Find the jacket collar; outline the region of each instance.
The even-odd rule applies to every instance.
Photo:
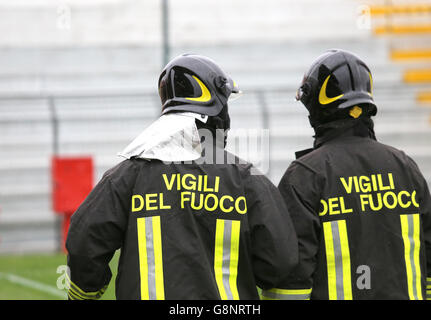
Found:
[[[373,139],[376,140],[374,129],[374,124],[371,118],[365,117],[367,118],[351,119],[344,119],[331,122],[320,126],[315,129],[316,135],[314,136],[315,140],[314,143],[313,148],[311,148],[295,152],[296,159],[297,159],[317,149],[326,143],[333,140],[351,136],[355,136]]]

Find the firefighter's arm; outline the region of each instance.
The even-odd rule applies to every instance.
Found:
[[[431,197],[429,189],[427,182],[423,178],[423,190],[421,199],[419,200],[420,208],[422,214],[423,228],[425,240],[426,252],[427,267],[426,290],[426,300],[431,300]]]
[[[124,232],[127,226],[127,213],[129,209],[131,187],[130,182],[136,179],[131,175],[135,173],[130,163],[126,161],[109,171],[108,171],[73,215],[67,237],[66,248],[68,253],[67,260],[70,273],[69,277],[70,283],[68,294],[69,298],[74,300],[99,299],[105,291],[110,281],[112,274],[109,267],[109,263],[116,250],[121,247]]]
[[[409,160],[413,169],[415,181],[417,197],[416,201],[419,205],[420,215],[421,213],[422,226],[424,237],[426,257],[427,274],[426,283],[426,299],[431,301],[431,197],[429,189],[427,182],[416,163],[412,159],[408,157]]]
[[[304,300],[310,298],[313,284],[312,276],[315,270],[321,229],[318,214],[320,200],[319,181],[314,171],[298,162],[294,162],[288,169],[279,184],[279,189],[289,211],[295,228],[298,240],[299,260],[298,264],[294,270],[289,274],[280,287],[261,292],[264,299],[272,298],[292,300]]]
[[[252,262],[255,275],[256,283],[259,288],[265,289],[277,287],[281,280],[294,268],[297,263],[298,257],[298,248],[296,234],[289,214],[278,190],[264,175],[256,175],[249,178],[246,187],[247,204],[251,238],[252,256]]]

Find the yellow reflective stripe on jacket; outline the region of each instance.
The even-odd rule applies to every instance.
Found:
[[[404,248],[407,279],[408,292],[410,300],[421,300],[423,299],[421,283],[420,253],[420,219],[419,214],[407,214],[405,215],[400,215],[401,227],[401,231],[404,244]]]
[[[216,226],[215,247],[214,256],[214,271],[217,285],[219,290],[220,298],[223,300],[239,300],[239,295],[237,285],[239,251],[240,229],[240,221],[236,220],[232,220],[216,219]]]
[[[73,300],[96,300],[100,298],[104,293],[109,285],[104,286],[101,290],[93,292],[86,292],[80,288],[74,283],[70,280],[69,276],[66,273],[66,278],[68,282],[69,287],[68,294],[69,298]]]
[[[351,270],[350,257],[350,252],[347,233],[346,222],[345,220],[338,220],[340,221],[324,222],[323,225],[327,264],[328,282],[328,292],[330,300],[351,300],[352,298]]]
[[[138,249],[139,255],[140,284],[141,300],[164,300],[165,298],[164,290],[163,269],[162,249],[160,216],[154,216],[150,217],[137,218]]]
[[[78,295],[77,295],[70,290],[68,292],[68,298],[71,300],[84,300],[83,298]]]
[[[155,281],[157,296],[157,300],[164,300],[165,298],[164,290],[163,271],[162,247],[161,238],[161,227],[160,216],[156,217],[153,217],[153,227],[154,243],[153,241],[154,247],[154,253],[155,275]]]
[[[261,295],[260,295],[262,300],[309,300],[310,298],[312,289],[282,289],[275,288],[267,290],[262,290]]]
[[[238,268],[239,252],[240,225],[240,221],[232,221],[232,227],[231,242],[230,255],[229,278],[229,284],[232,291],[232,298],[235,300],[239,300],[239,295],[237,285]]]
[[[426,280],[426,300],[431,300],[431,277],[427,277]]]

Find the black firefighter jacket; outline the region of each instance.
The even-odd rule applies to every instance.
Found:
[[[298,258],[297,238],[288,211],[276,187],[264,175],[250,175],[251,165],[237,164],[166,164],[157,160],[131,159],[122,162],[107,172],[72,217],[66,245],[70,272],[69,299],[97,299],[102,295],[111,278],[111,272],[108,264],[117,249],[121,249],[116,284],[116,299],[259,299],[256,286],[263,288],[276,287],[284,276],[296,265]]]
[[[298,236],[300,261],[296,270],[285,287],[303,293],[304,298],[321,299],[426,299],[428,287],[431,283],[431,211],[431,200],[427,183],[414,161],[403,152],[378,142],[367,134],[353,128],[339,131],[334,138],[333,132],[329,132],[313,151],[301,156],[290,165],[279,184],[279,189],[285,200]],[[282,297],[283,291],[269,290],[264,294],[268,297]]]

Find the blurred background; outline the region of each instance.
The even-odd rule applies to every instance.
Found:
[[[92,185],[96,184],[106,170],[122,160],[115,155],[160,115],[160,103],[157,92],[157,81],[161,70],[169,59],[186,52],[210,56],[235,80],[244,92],[243,96],[230,104],[232,127],[236,129],[269,129],[269,177],[276,185],[298,150],[311,147],[313,140],[305,109],[294,97],[304,73],[315,58],[329,48],[347,49],[359,55],[371,68],[374,78],[374,97],[380,109],[374,123],[378,140],[403,150],[416,160],[431,186],[431,1],[427,0],[324,0],[205,0],[91,0],[0,0],[0,275],[16,267],[3,263],[1,258],[18,254],[55,253],[60,250],[61,216],[53,211],[52,157],[86,157],[91,159],[93,168]],[[29,270],[23,274],[32,277]]]

